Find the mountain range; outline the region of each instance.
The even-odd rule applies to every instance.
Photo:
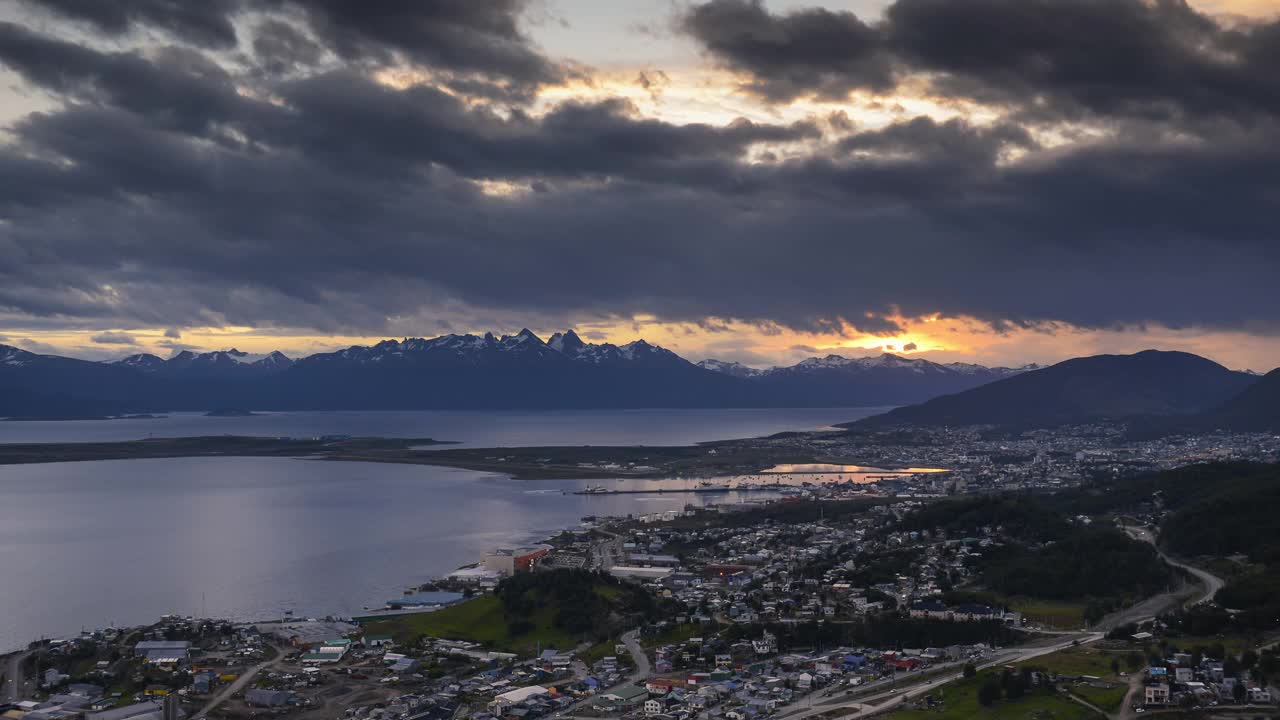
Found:
[[[888,354],[870,358],[814,357],[793,366],[758,370],[712,359],[695,365],[667,349],[639,340],[623,345],[588,343],[570,329],[544,341],[527,329],[510,336],[452,334],[430,339],[407,338],[292,359],[279,352],[257,357],[235,349],[204,353],[181,352],[166,360],[146,353],[104,363],[34,353],[0,345],[0,416],[68,416],[240,407],[267,409],[507,409],[701,407],[819,407],[899,405],[967,389],[1027,370],[960,364],[946,365]]]
[[[890,354],[852,359],[834,355],[807,359],[793,366],[758,369],[731,362],[708,360],[695,364],[666,349],[641,340],[622,345],[587,343],[571,330],[544,340],[526,329],[514,335],[460,335],[392,340],[294,359],[277,352],[259,356],[234,350],[203,353],[181,352],[168,359],[143,354],[105,363],[39,354],[0,344],[0,417],[67,417],[225,408],[292,410],[530,409],[904,406],[855,424],[872,427],[903,425],[994,425],[1026,428],[1105,420],[1142,419],[1149,431],[1160,433],[1221,429],[1280,430],[1280,370],[1260,378],[1187,353],[1158,351],[1076,358],[1048,367],[991,368],[963,363],[942,364]]]
[[[1229,429],[1248,430],[1274,426],[1280,417],[1274,399],[1280,398],[1280,379],[1275,371],[1261,380],[1252,373],[1233,371],[1202,357],[1182,352],[1148,350],[1130,355],[1103,355],[1072,359],[963,392],[935,398],[917,405],[898,408],[853,424],[862,427],[972,425],[991,425],[1015,428],[1043,428],[1090,422],[1143,419],[1143,425],[1172,429],[1191,426],[1200,430]],[[1269,400],[1261,397],[1270,388]]]
[[[700,367],[749,381],[759,393],[771,397],[786,398],[801,406],[819,405],[829,402],[833,405],[896,405],[921,402],[940,395],[960,392],[1036,369],[1036,364],[1016,368],[994,367],[962,363],[942,364],[885,353],[874,357],[848,358],[837,355],[809,358],[793,366],[756,369],[737,363],[708,360],[699,363]]]

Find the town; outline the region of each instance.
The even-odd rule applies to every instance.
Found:
[[[4,717],[14,720],[106,720],[252,717],[521,720],[551,717],[735,720],[866,717],[966,717],[1001,706],[1024,707],[1056,717],[1114,716],[1147,709],[1273,709],[1270,682],[1278,676],[1280,628],[1270,597],[1227,608],[1219,601],[1245,593],[1265,572],[1240,553],[1186,552],[1166,535],[1196,505],[1165,501],[1179,487],[1225,486],[1205,479],[1275,472],[1274,466],[1206,461],[1274,458],[1276,438],[1219,438],[1194,444],[1103,449],[1059,439],[1047,448],[1032,438],[988,444],[966,435],[969,453],[936,455],[959,470],[897,477],[873,484],[811,484],[799,495],[624,517],[591,517],[537,545],[494,549],[474,563],[386,602],[386,608],[352,618],[273,618],[252,622],[169,616],[148,627],[94,630],[72,638],[37,642],[5,662]],[[988,479],[997,452],[1030,459]],[[1174,454],[1200,462],[1164,472]],[[1198,558],[1194,567],[1165,553]]]

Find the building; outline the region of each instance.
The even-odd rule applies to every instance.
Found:
[[[301,657],[302,663],[335,663],[340,661],[345,655],[351,644],[349,640],[327,641],[320,645],[313,648]]]
[[[1165,684],[1158,684],[1145,687],[1145,704],[1150,705],[1164,705],[1168,704],[1170,696],[1169,686]]]
[[[646,701],[649,695],[647,688],[636,686],[626,686],[621,688],[617,688],[598,697],[593,703],[593,709],[600,711],[614,712],[633,707]]]
[[[257,707],[281,707],[288,704],[290,700],[290,693],[283,691],[258,688],[249,689],[245,694],[245,700],[247,704]]]
[[[186,660],[189,656],[191,645],[190,641],[178,641],[159,640],[138,642],[134,649],[135,656],[142,657],[149,663],[160,665],[175,665]]]
[[[496,714],[500,713],[506,708],[525,701],[531,698],[549,693],[545,687],[534,685],[508,691],[495,696],[489,705],[490,711]]]
[[[444,592],[423,592],[407,595],[387,601],[386,606],[391,609],[414,608],[437,608],[446,607],[461,602],[466,599],[464,593]]]
[[[671,575],[675,571],[671,568],[667,567],[645,567],[623,566],[614,566],[608,572],[615,577],[626,579],[649,580],[661,580]]]
[[[96,712],[90,712],[85,715],[85,720],[164,720],[164,707],[158,702],[148,701],[140,703]]]
[[[518,572],[527,572],[537,565],[541,560],[549,554],[551,547],[546,545],[533,546],[517,548],[499,548],[485,555],[482,561],[482,565],[486,570],[506,575],[512,575]]]
[[[752,645],[756,654],[761,655],[766,655],[773,654],[777,649],[776,637],[766,629],[761,639],[752,640]]]

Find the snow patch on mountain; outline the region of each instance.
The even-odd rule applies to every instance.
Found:
[[[768,371],[751,367],[735,361],[723,361],[715,359],[707,359],[697,363],[697,366],[706,370],[722,373],[736,377],[745,378],[754,377],[762,374]]]

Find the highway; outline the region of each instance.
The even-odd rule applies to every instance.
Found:
[[[896,707],[907,701],[928,693],[938,686],[963,678],[962,671],[944,675],[928,677],[922,672],[919,680],[898,680],[894,689],[835,703],[825,704],[778,716],[779,720],[801,720],[830,713],[832,717],[849,718],[861,718]],[[1022,662],[1065,649],[1072,646],[1095,642],[1105,636],[1100,633],[1082,633],[1069,637],[1060,637],[1048,644],[1016,648],[1000,652],[987,661],[977,665],[978,669],[985,669],[1002,665]]]

